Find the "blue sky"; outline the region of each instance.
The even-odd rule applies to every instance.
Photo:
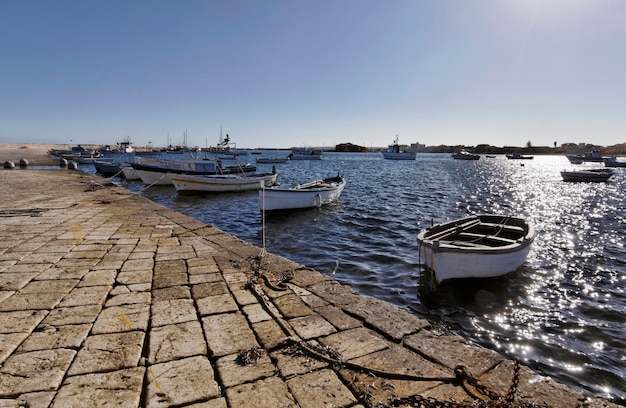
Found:
[[[128,137],[137,145],[182,144],[186,130],[188,146],[215,146],[222,128],[239,147],[329,146],[346,142],[372,147],[386,146],[398,135],[401,143],[523,146],[529,141],[535,146],[569,142],[611,145],[626,142],[626,0],[240,0],[166,1],[4,0],[0,4],[0,143],[79,143],[114,144]]]

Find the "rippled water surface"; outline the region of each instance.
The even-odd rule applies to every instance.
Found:
[[[342,173],[348,182],[339,202],[322,208],[268,219],[265,223],[265,246],[267,250],[325,273],[365,294],[391,302],[473,342],[498,351],[510,358],[516,357],[535,370],[586,394],[607,396],[622,404],[626,404],[626,299],[624,287],[626,280],[626,193],[626,169],[618,168],[614,177],[607,183],[564,183],[558,171],[571,167],[564,156],[536,156],[534,160],[507,160],[501,156],[473,161],[452,160],[449,155],[419,154],[416,161],[385,161],[379,153],[357,154],[327,153],[323,161],[297,161],[275,165],[283,185]],[[513,274],[492,280],[447,283],[433,291],[426,273],[421,270],[415,237],[420,229],[435,223],[483,212],[516,215],[527,218],[535,224],[537,236],[527,262]],[[172,209],[218,227],[257,246],[263,246],[263,225],[259,210],[257,193],[179,196],[172,187],[151,187],[140,194]],[[145,187],[141,183],[120,183],[137,192]],[[272,165],[258,165],[259,171],[268,171]]]

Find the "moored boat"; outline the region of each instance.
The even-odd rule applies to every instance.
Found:
[[[257,157],[256,159],[256,163],[259,164],[276,164],[285,163],[289,161],[289,157]]]
[[[292,152],[287,156],[291,160],[323,160],[323,152],[318,149],[310,149],[304,148],[302,149],[292,149]]]
[[[604,163],[605,167],[626,167],[626,162],[622,161],[618,161],[616,157],[612,156],[613,157],[608,157],[604,158]]]
[[[600,151],[596,150],[592,150],[591,152],[583,155],[568,155],[566,156],[569,161],[574,164],[578,164],[580,162],[597,162],[601,163],[604,159]]]
[[[248,174],[211,175],[201,176],[197,175],[175,174],[170,175],[171,180],[178,193],[183,194],[194,194],[212,192],[238,192],[249,191],[257,189],[261,183],[268,188],[276,183],[277,175],[276,171],[271,173]]]
[[[259,188],[259,203],[261,212],[267,214],[319,207],[326,205],[334,201],[338,200],[345,186],[345,179],[339,175],[329,178],[312,181],[304,184],[298,184],[289,188],[280,187],[264,188]]]
[[[512,153],[506,155],[507,159],[514,160],[530,160],[534,159],[534,156],[528,156],[522,155],[519,153]]]
[[[150,161],[151,162],[136,161],[131,164],[136,173],[146,185],[172,185],[170,174],[210,175],[246,173],[252,173],[256,172],[256,166],[250,164],[221,167],[221,161],[217,160],[196,160],[191,159],[176,161],[172,160]]]
[[[607,168],[601,168],[597,169],[588,169],[572,171],[560,171],[563,181],[570,182],[604,182],[613,176],[614,170]]]
[[[463,150],[458,151],[460,152],[456,152],[451,155],[452,158],[459,160],[478,160],[480,159],[480,155],[468,152],[469,151]]]
[[[417,237],[420,259],[433,274],[437,284],[450,279],[471,278],[487,278],[505,275],[514,271],[524,263],[529,252],[535,236],[535,230],[531,223],[519,217],[491,214],[482,214],[455,220],[435,225],[420,232]]]
[[[387,151],[382,152],[384,159],[397,160],[416,160],[416,153],[406,150],[402,149],[398,142],[398,137],[396,134],[396,138],[393,144],[388,146]]]

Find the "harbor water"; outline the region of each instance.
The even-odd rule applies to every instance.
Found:
[[[564,156],[535,156],[534,160],[508,160],[503,156],[472,161],[453,160],[448,154],[418,154],[416,161],[384,160],[380,153],[326,153],[322,161],[293,161],[282,164],[258,164],[258,171],[265,172],[275,165],[279,181],[284,185],[340,174],[346,178],[347,184],[339,202],[321,208],[262,219],[257,192],[210,194],[199,196],[179,196],[172,185],[147,187],[140,182],[112,179],[117,183],[171,209],[213,225],[250,243],[320,271],[366,295],[382,299],[427,319],[443,330],[460,335],[469,341],[497,351],[509,358],[516,358],[542,375],[548,376],[590,396],[604,396],[626,405],[626,208],[626,168],[617,168],[614,176],[607,183],[567,183],[562,181],[558,171],[574,168]],[[445,283],[435,289],[427,272],[421,269],[416,237],[421,229],[437,223],[479,213],[495,213],[525,217],[535,225],[537,236],[526,263],[514,273],[500,278]],[[253,163],[257,155],[249,154],[238,159],[240,164]],[[287,153],[263,151],[261,156],[274,156]],[[604,165],[591,163],[575,167],[599,167]]]

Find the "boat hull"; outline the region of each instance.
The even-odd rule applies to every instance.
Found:
[[[341,180],[336,186],[328,188],[321,188],[301,189],[293,188],[289,189],[283,188],[273,188],[259,189],[259,203],[261,211],[267,213],[272,213],[314,208],[326,205],[339,199],[345,185],[345,181]]]
[[[605,182],[613,176],[614,172],[609,169],[591,169],[593,170],[570,171],[561,171],[561,174],[563,181],[570,182]]]
[[[382,152],[384,159],[395,160],[414,160],[416,159],[416,155],[415,153],[405,152]]]
[[[199,176],[189,175],[171,174],[170,179],[179,194],[190,194],[224,192],[236,192],[251,191],[257,189],[262,182],[265,186],[270,186],[276,183],[277,176],[276,172],[271,174],[247,175],[229,175]]]
[[[534,227],[520,218],[492,215],[486,214],[448,222],[434,226],[419,233],[417,238],[421,262],[433,272],[437,284],[454,279],[477,278],[491,278],[506,275],[518,269],[525,261],[530,251],[535,234]],[[482,229],[483,233],[476,233]],[[489,228],[491,232],[485,232]]]

